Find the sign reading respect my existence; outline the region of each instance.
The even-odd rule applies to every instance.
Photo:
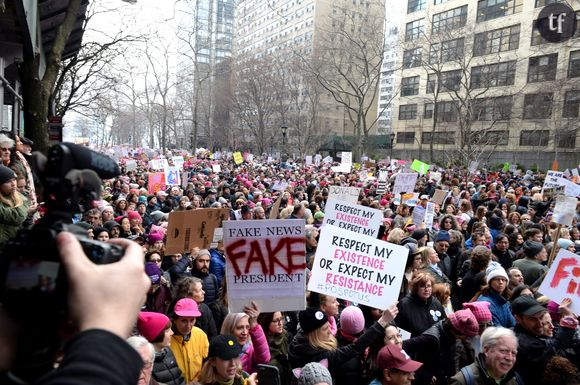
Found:
[[[308,285],[308,290],[337,297],[346,300],[380,309],[384,309],[397,300],[408,254],[408,250],[404,247],[379,240],[372,237],[354,233],[334,226],[326,226],[321,233],[311,276]]]
[[[358,233],[371,236],[376,238],[381,224],[383,216],[381,211],[376,209],[333,199],[329,199],[325,207],[325,213],[323,225],[333,225],[338,227],[344,229]]]
[[[224,245],[226,257],[226,276],[228,288],[228,302],[230,312],[242,312],[245,305],[249,305],[251,300],[255,301],[263,312],[288,311],[304,310],[306,304],[304,295],[305,289],[305,220],[292,219],[290,220],[267,220],[225,221],[223,227]]]

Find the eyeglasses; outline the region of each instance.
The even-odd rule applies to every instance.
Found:
[[[271,322],[271,323],[280,324],[284,323],[284,318],[279,318],[277,319],[273,319]]]
[[[444,244],[438,243],[438,245],[437,243],[438,247],[445,248],[449,248],[449,244]]]
[[[1,148],[2,151],[6,152],[10,152],[10,148]]]

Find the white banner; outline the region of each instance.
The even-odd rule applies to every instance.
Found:
[[[564,249],[560,249],[551,266],[538,291],[547,297],[559,304],[563,299],[568,298],[572,299],[571,309],[575,314],[580,314],[580,291],[577,273],[580,269],[580,256]]]
[[[308,290],[337,297],[346,300],[383,310],[396,301],[398,297],[408,253],[408,249],[398,245],[392,244],[367,236],[353,233],[349,231],[332,226],[326,226],[321,233],[312,272],[308,285]]]
[[[577,198],[563,195],[558,195],[555,199],[555,205],[553,213],[550,221],[566,226],[571,226],[574,217],[576,212]]]
[[[325,207],[325,214],[322,226],[331,225],[354,232],[374,237],[378,235],[379,228],[382,223],[382,212],[376,209],[333,199],[329,199]]]

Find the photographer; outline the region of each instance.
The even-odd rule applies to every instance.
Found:
[[[95,265],[85,256],[78,240],[70,233],[64,232],[59,234],[56,240],[69,282],[69,307],[80,333],[68,342],[64,349],[64,358],[58,369],[49,373],[37,383],[41,385],[66,384],[105,384],[116,385],[137,383],[143,363],[139,354],[125,342],[138,315],[140,308],[151,282],[144,272],[142,251],[139,246],[129,240],[113,240],[109,241],[125,248],[125,254],[119,262],[102,265]]]
[[[7,167],[0,165],[0,249],[5,245],[10,238],[14,237],[26,219],[29,213],[29,202],[21,193],[17,191],[17,176],[14,171]]]

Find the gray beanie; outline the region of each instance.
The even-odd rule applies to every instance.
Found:
[[[0,165],[0,184],[3,184],[10,181],[10,180],[15,179],[17,177],[14,171],[6,166]]]
[[[323,366],[319,363],[313,362],[314,363],[309,363],[302,368],[301,373],[296,384],[301,385],[313,385],[321,383],[325,383],[329,385],[333,384],[331,376],[327,368]]]

